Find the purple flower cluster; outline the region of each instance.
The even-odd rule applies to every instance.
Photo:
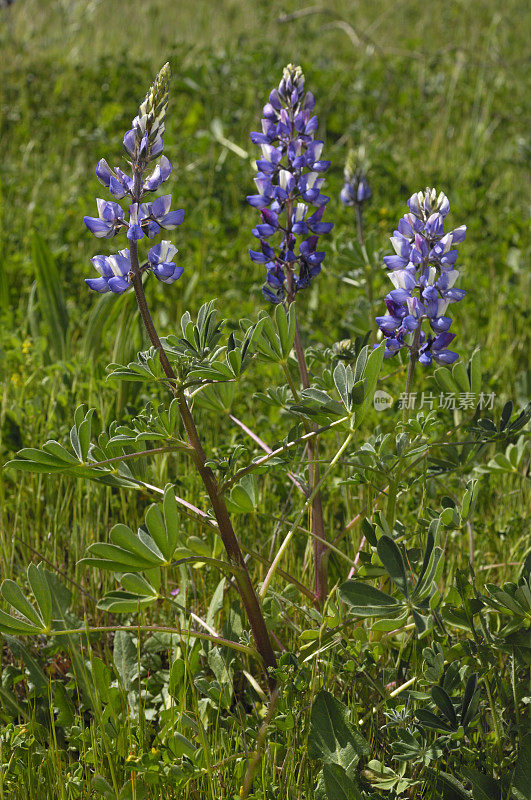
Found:
[[[164,145],[162,137],[164,133],[170,72],[168,63],[161,70],[141,105],[130,130],[126,132],[123,143],[131,170],[130,176],[117,167],[112,170],[105,159],[101,159],[96,168],[96,175],[101,184],[107,188],[116,201],[128,196],[131,201],[128,207],[128,220],[119,202],[97,199],[98,217],[84,216],[85,225],[98,238],[112,238],[124,229],[131,245],[146,236],[151,239],[163,230],[173,230],[184,221],[184,209],[171,211],[171,195],[160,196],[151,202],[142,202],[146,194],[153,192],[171,175],[172,166],[168,158],[163,155],[150,174],[145,174],[149,164],[161,155]],[[131,252],[127,249],[110,256],[98,255],[91,259],[101,277],[84,280],[90,288],[101,293],[110,291],[121,294],[129,288],[134,271],[131,261]],[[177,267],[172,259],[178,250],[169,242],[164,241],[150,249],[147,262],[138,268],[140,272],[151,270],[160,281],[171,284],[181,276],[183,268]]]
[[[466,230],[465,225],[445,234],[444,229],[444,220],[450,209],[449,201],[443,193],[437,194],[435,189],[426,188],[425,192],[414,193],[407,203],[410,212],[399,221],[398,228],[390,239],[396,254],[383,258],[391,281],[395,288],[385,298],[388,314],[375,319],[385,338],[385,356],[390,357],[404,347],[409,349],[411,357],[427,367],[433,360],[441,364],[451,364],[458,358],[457,354],[447,349],[456,334],[448,332],[453,320],[447,314],[449,305],[459,301],[466,295],[465,290],[454,288],[459,273],[455,268],[458,251],[454,246],[464,241]],[[424,319],[428,321],[430,328],[428,334],[421,330]]]
[[[314,138],[318,125],[317,117],[312,114],[315,103],[312,93],[304,91],[304,76],[300,67],[289,65],[285,68],[278,89],[273,89],[263,110],[262,131],[250,133],[252,142],[261,146],[262,157],[256,161],[258,171],[255,180],[258,193],[247,197],[248,203],[260,210],[261,222],[251,231],[260,243],[260,250],[249,250],[251,260],[265,265],[267,272],[266,283],[263,288],[264,296],[273,303],[292,302],[298,290],[308,287],[314,276],[319,274],[325,253],[317,250],[319,236],[330,232],[334,224],[322,221],[328,197],[320,193],[325,178],[321,177],[331,163],[321,159],[323,142]],[[277,246],[272,245],[273,237],[280,237]],[[316,209],[309,214],[309,206]]]

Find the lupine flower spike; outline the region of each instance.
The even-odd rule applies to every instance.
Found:
[[[331,163],[321,159],[323,142],[314,138],[318,125],[317,117],[312,114],[315,103],[312,93],[304,90],[305,79],[301,69],[290,64],[284,70],[278,89],[273,89],[263,110],[262,131],[251,133],[252,142],[261,146],[262,156],[256,163],[258,170],[255,181],[259,193],[247,197],[248,202],[261,212],[261,221],[253,230],[253,235],[260,241],[260,250],[249,250],[251,260],[264,265],[268,273],[263,291],[265,297],[273,303],[292,302],[298,291],[309,286],[313,278],[319,274],[325,253],[317,250],[319,236],[330,232],[334,224],[321,221],[329,198],[320,192],[324,181],[322,176]],[[309,206],[313,206],[316,210],[309,214]]]
[[[368,182],[365,170],[358,162],[362,161],[362,152],[358,154],[351,148],[348,153],[344,171],[344,186],[340,194],[340,198],[342,203],[347,206],[361,205],[372,197],[372,192]]]
[[[97,199],[98,217],[84,217],[85,226],[98,238],[112,238],[124,230],[130,246],[145,236],[151,239],[163,230],[171,230],[183,223],[184,210],[171,211],[171,195],[164,195],[150,202],[142,202],[171,175],[172,166],[168,158],[162,155],[170,69],[167,63],[161,70],[142,103],[129,131],[125,134],[123,143],[131,173],[127,174],[118,167],[111,169],[105,159],[101,159],[96,168],[96,175],[101,184],[107,188],[116,201],[129,197],[128,220],[119,202]],[[98,255],[92,258],[92,262],[101,277],[84,279],[90,288],[101,293],[110,291],[121,294],[129,288],[134,272],[129,249],[125,249],[113,256]],[[178,279],[184,271],[172,261],[178,250],[168,241],[163,241],[149,250],[147,262],[139,267],[140,273],[150,270],[162,282],[171,283]],[[149,175],[145,174],[150,164],[161,155],[160,161]]]
[[[387,314],[375,319],[385,338],[385,356],[389,358],[403,348],[407,348],[411,359],[429,367],[433,360],[441,364],[451,364],[458,358],[458,354],[446,348],[456,336],[448,331],[453,321],[448,314],[448,306],[464,298],[466,291],[454,287],[459,274],[455,267],[458,251],[454,246],[465,240],[466,225],[444,234],[444,220],[450,209],[448,198],[442,192],[437,196],[435,189],[428,188],[413,195],[408,201],[409,212],[400,221],[391,239],[396,254],[383,258],[391,281],[395,287],[386,297]],[[429,325],[430,331],[421,330],[425,320]]]

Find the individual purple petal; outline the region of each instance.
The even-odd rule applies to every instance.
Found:
[[[441,351],[433,353],[433,357],[438,363],[443,364],[451,364],[455,362],[459,357],[457,353],[447,350],[443,350]]]
[[[430,325],[433,331],[439,333],[446,332],[450,327],[452,323],[452,318],[448,317],[437,317],[433,318],[430,318]]]
[[[263,133],[259,132],[250,132],[250,138],[253,143],[259,145],[269,143],[269,136]]]
[[[250,249],[248,250],[251,260],[257,263],[266,263],[269,259],[261,252]]]
[[[386,256],[382,259],[389,270],[402,270],[408,265],[408,260],[401,257],[397,255],[391,256]]]
[[[84,278],[85,282],[89,287],[91,289],[100,293],[105,293],[109,291],[108,280],[102,276],[98,278]]]
[[[116,232],[113,225],[98,218],[84,216],[83,220],[86,226],[91,233],[98,238],[110,238],[115,235]]]
[[[172,165],[168,158],[163,155],[159,164],[155,168],[153,172],[144,183],[144,191],[155,191],[163,182],[167,180],[172,171]]]
[[[411,332],[417,329],[419,324],[419,320],[415,317],[411,315],[407,315],[402,321],[402,325],[407,331]]]
[[[130,156],[134,156],[137,139],[137,134],[135,129],[130,129],[132,130],[127,131],[124,137],[123,144],[124,148]]]
[[[157,219],[161,227],[167,230],[171,230],[181,225],[184,219],[185,211],[182,209],[178,209],[170,212],[161,218]]]
[[[110,179],[115,176],[108,164],[106,160],[102,158],[97,164],[95,172],[98,179],[100,183],[106,187],[109,187]]]
[[[171,202],[172,194],[158,197],[153,202],[149,203],[148,207],[149,213],[153,218],[158,219],[162,217],[167,214],[170,210],[171,206]]]
[[[452,243],[455,244],[463,242],[465,240],[467,227],[466,225],[462,225],[451,232],[452,238]]]
[[[433,238],[437,238],[441,237],[444,233],[444,219],[442,215],[438,213],[435,213],[430,216],[426,222],[425,228],[425,232],[428,237]]]
[[[122,294],[124,292],[129,288],[130,284],[125,278],[121,277],[114,277],[109,279],[108,284],[111,291],[118,294]]]
[[[452,288],[444,293],[444,299],[450,302],[457,302],[461,300],[466,296],[467,292],[461,289]]]

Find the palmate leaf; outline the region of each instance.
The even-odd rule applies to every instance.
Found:
[[[257,350],[263,359],[275,363],[286,362],[293,348],[296,328],[296,316],[291,307],[286,311],[280,303],[276,308],[274,314],[274,321],[268,314],[260,317],[254,342]]]
[[[150,506],[146,513],[145,527],[140,528],[136,534],[125,524],[116,524],[109,533],[110,543],[94,543],[88,547],[87,555],[78,563],[119,572],[142,571],[156,567],[170,565],[179,542],[179,515],[172,486],[168,485],[165,490],[163,503]]]
[[[3,581],[0,588],[1,595],[17,613],[14,615],[0,610],[0,631],[12,635],[20,634],[35,635],[49,632],[52,624],[52,599],[50,590],[42,565],[30,564],[27,571],[27,578],[33,593],[36,602],[35,606],[27,599],[18,585],[13,581],[8,579]]]
[[[73,452],[66,449],[60,442],[49,440],[40,448],[24,448],[18,452],[16,457],[4,466],[35,473],[59,473],[80,478],[87,478],[108,485],[118,487],[130,487],[136,485],[127,464],[98,465],[98,460],[106,460],[108,456],[101,448],[90,443],[93,409],[86,410],[82,404],[76,408],[74,419],[75,423],[70,432],[70,439]],[[108,444],[110,438],[103,432],[99,438]],[[124,454],[122,449],[112,451],[111,457]]]

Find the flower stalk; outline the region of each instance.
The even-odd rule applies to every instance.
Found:
[[[334,224],[321,221],[329,198],[320,193],[324,180],[321,176],[328,168],[331,162],[320,159],[324,142],[314,139],[319,121],[313,113],[315,100],[311,92],[305,92],[305,79],[301,68],[289,64],[284,70],[278,89],[272,91],[263,110],[262,131],[251,133],[251,140],[262,148],[262,158],[256,161],[258,171],[255,181],[259,194],[248,196],[247,201],[261,212],[261,222],[252,231],[260,243],[260,251],[248,251],[252,260],[265,266],[268,273],[262,292],[271,303],[283,303],[286,308],[293,304],[299,291],[305,289],[320,272],[325,253],[316,249],[319,237],[330,232]],[[308,442],[309,491],[312,498],[311,527],[314,538],[314,585],[317,602],[322,603],[327,595],[327,564],[321,492],[315,490],[320,484],[318,461],[318,442],[316,438]],[[294,343],[302,390],[310,387],[310,381],[299,328],[297,322]],[[309,215],[309,205],[316,206],[316,211]],[[279,233],[280,244],[273,246]],[[307,426],[307,430],[314,430],[316,426]]]
[[[144,291],[142,274],[150,269],[161,282],[168,284],[178,279],[184,271],[170,260],[178,250],[169,242],[162,242],[149,251],[147,265],[140,265],[138,241],[145,236],[152,238],[163,229],[172,229],[183,223],[184,211],[170,211],[171,195],[160,197],[148,204],[143,201],[146,194],[155,190],[171,173],[171,164],[164,155],[151,175],[144,178],[148,164],[160,155],[165,145],[162,138],[166,113],[170,72],[167,63],[161,70],[134,119],[132,129],[125,134],[124,147],[130,159],[131,175],[127,175],[118,168],[112,171],[104,160],[99,162],[96,172],[98,178],[117,199],[130,195],[129,222],[125,221],[124,213],[118,203],[97,202],[101,218],[85,218],[86,227],[98,237],[111,238],[123,229],[127,229],[128,249],[113,257],[98,256],[92,261],[100,273],[100,278],[86,280],[89,287],[97,291],[122,293],[133,286],[140,314],[151,344],[158,352],[161,365],[168,380],[169,388],[176,398],[191,450],[191,455],[209,497],[221,537],[230,562],[234,569],[234,578],[248,617],[257,649],[266,668],[276,667],[276,659],[258,597],[255,591],[220,488],[209,466],[184,392],[170,363],[151,316]]]

